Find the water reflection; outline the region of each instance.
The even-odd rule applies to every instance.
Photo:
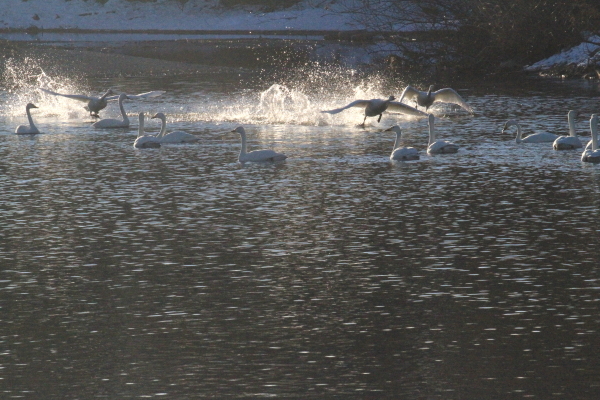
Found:
[[[528,90],[466,85],[468,101],[478,110],[475,117],[457,115],[450,109],[437,108],[439,134],[462,145],[458,155],[426,157],[427,123],[386,114],[381,125],[369,125],[366,131],[355,128],[356,116],[309,125],[280,112],[310,102],[317,111],[307,111],[303,120],[316,119],[320,102],[309,92],[296,95],[281,87],[246,93],[228,76],[220,89],[196,78],[161,79],[154,77],[138,85],[169,90],[162,102],[132,105],[131,110],[171,111],[174,128],[200,135],[201,143],[143,151],[131,148],[136,131],[90,132],[79,119],[60,123],[51,115],[42,116],[49,134],[22,138],[9,133],[15,117],[4,113],[0,150],[1,220],[3,234],[0,243],[0,356],[2,389],[6,398],[90,397],[285,397],[320,398],[327,396],[430,399],[467,398],[598,398],[597,367],[592,351],[597,344],[597,231],[593,216],[598,212],[600,177],[597,166],[580,164],[578,152],[555,152],[543,144],[517,145],[512,136],[500,134],[502,123],[517,114],[524,124],[566,134],[566,110],[580,109],[577,125],[582,134],[593,105],[588,99],[597,89],[533,82]],[[264,148],[274,144],[291,157],[283,164],[237,164],[238,137],[220,134],[238,123],[248,124],[260,118],[267,122],[249,126],[253,144]],[[396,122],[403,126],[404,144],[423,150],[420,162],[389,163],[393,138],[377,131]],[[264,113],[248,106],[248,99],[265,98],[279,90]],[[228,112],[195,113],[204,104],[219,103]],[[241,111],[227,119],[224,115],[236,108]]]

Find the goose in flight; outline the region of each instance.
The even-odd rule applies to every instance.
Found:
[[[125,128],[130,126],[130,122],[125,111],[123,106],[123,102],[127,97],[127,95],[122,93],[118,98],[118,102],[123,120],[113,119],[102,119],[91,125],[95,128]]]
[[[38,134],[40,133],[38,129],[35,125],[32,118],[30,110],[33,108],[38,108],[38,107],[31,103],[26,104],[26,114],[29,122],[29,126],[25,125],[18,125],[15,131],[16,134]]]
[[[473,115],[474,111],[471,106],[467,104],[465,100],[453,89],[449,88],[444,88],[433,92],[434,85],[429,86],[428,92],[418,90],[409,85],[404,90],[400,98],[400,103],[406,98],[407,101],[415,98],[416,105],[424,107],[426,111],[436,102],[450,103],[458,105]]]
[[[432,154],[444,154],[457,153],[459,146],[453,143],[442,140],[436,140],[436,137],[434,129],[434,118],[435,118],[433,114],[429,114],[429,118],[428,122],[429,128],[429,141],[427,153]]]
[[[420,159],[419,152],[413,147],[398,147],[400,143],[401,135],[401,129],[396,124],[390,128],[385,130],[387,132],[395,132],[396,136],[394,145],[393,150],[390,156],[390,160],[407,161]]]
[[[577,149],[583,147],[581,142],[576,133],[575,126],[575,121],[576,111],[572,110],[568,112],[569,136],[561,136],[556,139],[553,144],[553,150],[566,150]]]
[[[247,152],[247,142],[246,133],[244,128],[240,126],[231,132],[237,132],[241,137],[242,141],[242,145],[241,150],[239,154],[238,160],[240,163],[249,162],[282,161],[288,157],[284,154],[278,153],[272,150],[258,150]]]
[[[155,114],[152,118],[157,118],[161,120],[161,129],[160,133],[155,137],[160,140],[160,143],[189,143],[198,141],[200,138],[194,135],[187,133],[183,131],[175,131],[166,133],[166,117],[164,113],[160,112]]]
[[[145,116],[143,112],[138,113],[139,118],[138,135],[135,141],[133,146],[136,148],[160,148],[161,146],[160,140],[156,137],[152,135],[146,135],[144,130]]]
[[[581,161],[583,162],[600,163],[600,149],[598,149],[598,118],[596,114],[592,114],[590,119],[591,141],[591,146],[588,145],[582,154]]]
[[[388,111],[397,112],[413,116],[418,116],[422,117],[427,115],[427,114],[414,108],[400,102],[394,102],[395,98],[394,96],[390,96],[387,100],[378,99],[364,100],[356,100],[341,108],[331,110],[321,111],[321,113],[336,114],[349,108],[354,107],[364,107],[364,117],[363,122],[360,126],[364,128],[366,119],[368,117],[380,116],[376,122],[380,122],[383,112]]]
[[[40,87],[40,90],[51,95],[60,96],[84,102],[88,103],[84,108],[89,112],[91,117],[99,118],[98,112],[107,106],[108,101],[118,100],[119,95],[116,95],[112,89],[108,89],[101,97],[96,97],[83,95],[69,94],[63,94],[51,91]],[[165,91],[152,91],[135,95],[127,95],[127,99],[132,100],[144,98],[150,98],[159,96],[165,93]]]
[[[522,143],[540,143],[553,142],[560,137],[559,136],[548,132],[542,132],[529,135],[523,138],[522,135],[522,130],[520,124],[515,120],[508,120],[505,124],[503,128],[502,133],[504,133],[509,127],[513,126],[517,126],[517,133],[515,141],[519,144]]]

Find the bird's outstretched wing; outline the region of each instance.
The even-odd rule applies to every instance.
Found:
[[[127,99],[132,100],[144,98],[150,98],[157,97],[165,93],[165,91],[151,91],[149,92],[143,93],[135,95],[127,95]],[[120,95],[115,95],[106,97],[106,101],[111,101],[118,100],[119,96]]]
[[[49,89],[39,88],[39,90],[52,95],[60,96],[84,102],[88,102],[94,99],[96,98],[83,95],[62,94],[48,90]]]
[[[407,101],[410,100],[416,96],[421,92],[409,85],[403,90],[403,91],[399,99],[399,102],[402,102],[405,97]]]
[[[400,102],[389,102],[388,105],[387,111],[392,112],[396,112],[413,116],[426,117],[428,114],[424,112]]]
[[[320,112],[323,113],[336,114],[342,111],[352,107],[365,107],[369,104],[369,100],[356,100],[343,107],[337,109],[322,111]]]
[[[436,102],[443,102],[450,103],[458,105],[470,113],[475,113],[471,106],[467,104],[465,100],[454,90],[450,88],[444,88],[434,92]]]

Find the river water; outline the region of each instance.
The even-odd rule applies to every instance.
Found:
[[[4,74],[5,86],[0,95],[0,391],[3,398],[50,399],[208,398],[585,399],[600,399],[599,329],[598,212],[600,204],[600,167],[580,162],[580,151],[553,151],[550,144],[516,145],[513,133],[501,135],[503,122],[517,117],[526,131],[541,130],[567,134],[566,111],[578,109],[577,130],[588,141],[590,113],[598,111],[598,84],[582,81],[448,82],[477,110],[473,117],[452,106],[434,106],[439,136],[461,145],[457,155],[426,156],[427,122],[386,113],[380,124],[371,118],[364,130],[356,126],[363,120],[360,110],[349,110],[335,116],[318,113],[356,99],[399,95],[406,81],[316,64],[283,74],[261,70],[229,70],[219,73],[78,79],[46,75],[34,68],[14,65]],[[93,129],[81,103],[35,93],[40,84],[62,92],[98,93],[110,87],[131,93],[166,89],[160,98],[125,103],[132,128],[107,131]],[[170,127],[200,136],[199,143],[134,150],[138,112],[166,112]],[[282,164],[238,164],[239,137],[228,132],[240,124],[247,128],[250,149],[272,148],[290,156]],[[395,123],[404,130],[403,144],[422,150],[419,162],[390,163],[394,135],[380,132]],[[23,105],[35,100],[34,120],[44,135],[14,136],[15,126],[26,122]],[[119,117],[113,103],[100,113],[104,117]],[[146,131],[158,132],[157,120],[148,120]]]

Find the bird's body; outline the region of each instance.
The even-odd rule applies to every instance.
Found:
[[[121,113],[123,120],[115,119],[103,119],[96,122],[91,125],[95,128],[100,128],[104,129],[109,128],[125,128],[130,126],[130,122],[125,111],[123,106],[123,102],[127,96],[126,94],[121,94],[118,99],[118,103]]]
[[[517,134],[515,140],[517,144],[524,143],[544,143],[553,142],[560,137],[559,136],[548,132],[542,132],[529,135],[523,138],[522,135],[522,129],[520,125],[516,120],[510,120],[505,123],[502,132],[503,134],[509,127],[513,126],[517,126]]]
[[[91,117],[99,118],[99,112],[106,107],[109,101],[118,100],[119,95],[114,95],[114,92],[111,88],[100,97],[96,97],[83,95],[69,94],[63,94],[51,91],[40,87],[40,90],[51,95],[60,96],[84,102],[88,103],[84,108],[89,112]],[[165,91],[153,91],[134,95],[127,95],[127,99],[132,100],[136,99],[156,97],[162,95]]]
[[[394,102],[395,98],[394,96],[390,96],[387,100],[380,99],[362,100],[356,100],[343,107],[337,109],[322,111],[322,113],[336,114],[349,108],[356,107],[364,107],[364,119],[361,125],[363,128],[367,117],[379,116],[377,121],[380,122],[383,112],[388,111],[397,112],[413,116],[426,116],[426,114],[407,105],[399,102]]]
[[[436,137],[434,127],[434,117],[431,113],[428,118],[429,132],[429,140],[427,152],[430,154],[450,154],[457,153],[459,146],[451,142],[446,141],[442,140],[436,140]]]
[[[583,147],[581,142],[576,133],[575,126],[575,120],[576,112],[572,110],[568,112],[569,136],[561,136],[556,139],[553,144],[553,150],[567,150],[578,149]]]
[[[16,134],[38,134],[40,133],[38,129],[35,125],[32,118],[30,110],[32,108],[39,108],[32,103],[28,103],[26,106],[26,114],[29,122],[29,126],[25,125],[18,125],[15,131]]]
[[[272,150],[258,150],[247,152],[247,141],[245,129],[243,127],[239,127],[231,132],[236,132],[241,135],[242,143],[242,147],[239,154],[238,160],[240,163],[249,162],[268,162],[283,161],[288,157],[284,154],[278,153]]]
[[[183,131],[174,131],[166,134],[166,116],[162,113],[157,113],[151,118],[159,118],[161,121],[161,129],[160,133],[156,136],[160,141],[160,143],[191,143],[200,140],[197,136],[187,133]]]
[[[433,92],[434,85],[430,86],[427,92],[418,90],[409,85],[404,90],[400,98],[401,103],[404,99],[409,100],[414,99],[417,106],[425,107],[426,112],[435,102],[451,103],[458,105],[470,113],[474,112],[471,106],[467,104],[465,100],[453,89],[449,88],[444,88]]]
[[[393,150],[390,156],[390,160],[403,161],[419,160],[420,156],[418,150],[413,147],[398,147],[400,143],[401,135],[401,129],[396,125],[386,130],[387,131],[391,131],[396,133],[396,137]]]
[[[160,148],[161,146],[160,140],[156,137],[152,135],[146,135],[144,131],[145,117],[144,113],[140,111],[139,116],[138,136],[135,141],[133,146],[136,148]]]
[[[596,163],[600,163],[600,149],[598,149],[598,118],[596,114],[592,114],[590,119],[591,141],[591,146],[586,147],[586,148],[582,154],[581,161],[584,162]]]

